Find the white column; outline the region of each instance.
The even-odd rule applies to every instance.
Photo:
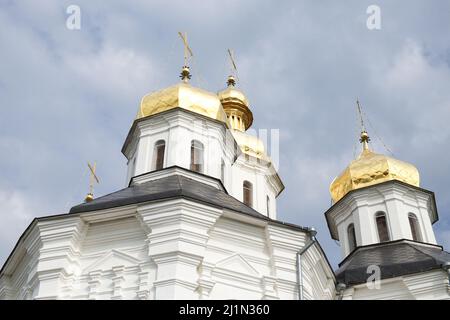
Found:
[[[113,274],[112,282],[113,284],[113,293],[111,299],[114,300],[120,300],[123,298],[122,295],[122,284],[123,284],[125,280],[124,274],[124,266],[115,266],[112,268]]]
[[[283,296],[280,288],[278,292],[278,295],[271,298],[281,297],[285,299],[299,299],[297,268],[297,252],[305,245],[306,239],[306,234],[299,231],[297,232],[288,231],[285,229],[272,225],[267,225],[266,230],[267,242],[270,249],[271,247],[271,264],[273,269],[271,274],[276,276],[278,283],[283,283]],[[262,297],[264,294],[263,290],[261,290]]]
[[[138,299],[143,300],[150,300],[154,298],[152,294],[151,288],[155,279],[156,273],[156,265],[152,262],[148,262],[140,264],[140,270],[138,274],[139,287],[137,293]]]
[[[92,271],[89,273],[88,288],[89,292],[88,295],[88,299],[91,300],[96,300],[98,291],[101,285],[102,271],[100,270],[94,270],[96,271]]]
[[[276,278],[272,276],[263,276],[261,280],[261,285],[263,289],[263,294],[262,299],[265,300],[278,300],[279,298],[276,291]]]
[[[378,241],[374,236],[374,232],[375,224],[370,219],[374,217],[370,213],[366,203],[366,205],[360,206],[355,210],[353,214],[353,218],[356,234],[357,241],[358,245],[362,246],[372,244]]]
[[[208,262],[203,260],[199,269],[200,275],[198,283],[199,287],[200,299],[208,299],[213,288],[215,284],[215,283],[212,279],[212,271],[214,267],[214,264]]]
[[[418,208],[420,213],[418,217],[421,228],[423,240],[425,242],[433,244],[437,244],[434,231],[431,222],[428,203],[431,201],[430,197],[424,197],[418,194],[417,198],[418,202]]]
[[[68,217],[65,220],[43,221],[38,222],[35,230],[35,234],[28,237],[25,243],[27,250],[30,254],[39,257],[35,270],[28,275],[28,282],[33,290],[34,299],[59,299],[63,293],[62,289],[66,284],[65,279],[70,279],[73,274],[78,270],[79,266],[74,263],[79,252],[79,245],[84,235],[84,223],[77,215],[72,218]],[[54,227],[56,223],[59,227]]]
[[[141,137],[138,143],[137,155],[135,172],[133,176],[139,175],[144,173],[147,172],[147,163],[146,163],[148,151],[149,137]]]
[[[156,265],[156,278],[153,284],[155,292],[155,299],[191,299],[197,292],[199,277],[198,268],[204,256],[209,231],[221,214],[222,210],[180,199],[168,202],[157,203],[139,208],[138,212],[143,222],[152,232],[148,234],[149,244],[149,255]]]

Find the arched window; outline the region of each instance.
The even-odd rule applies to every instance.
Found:
[[[416,215],[409,213],[408,217],[411,230],[412,237],[414,241],[422,241],[422,237],[421,236],[419,223]]]
[[[225,171],[225,163],[223,159],[221,159],[221,179],[222,183],[224,183]]]
[[[268,195],[266,197],[266,208],[267,216],[269,216],[270,212],[270,199]]]
[[[243,184],[243,201],[247,206],[252,207],[253,201],[253,188],[252,184],[248,181],[244,181]]]
[[[204,154],[204,148],[202,143],[196,140],[192,140],[191,145],[191,158],[190,169],[197,172],[201,173],[203,172],[203,168],[204,158],[203,160]]]
[[[153,159],[153,166],[155,170],[158,170],[163,169],[164,165],[165,144],[165,141],[163,140],[158,140],[155,144],[154,148]]]
[[[136,155],[133,159],[132,163],[131,174],[132,177],[136,175],[136,171],[135,173],[136,167]]]
[[[347,232],[349,247],[349,252],[352,252],[356,247],[357,246],[356,239],[354,224],[352,223],[348,226],[347,231]]]
[[[390,240],[386,216],[384,212],[377,212],[375,216],[378,234],[380,242],[385,242]]]

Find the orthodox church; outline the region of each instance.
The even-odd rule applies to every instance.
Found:
[[[291,299],[295,300],[332,299],[450,299],[450,254],[437,244],[432,225],[439,219],[433,192],[419,187],[419,172],[413,165],[373,152],[369,146],[369,137],[365,129],[361,134],[362,153],[331,184],[330,191],[333,203],[324,215],[332,238],[340,242],[343,260],[336,271],[332,269],[313,229],[281,221],[277,217],[277,197],[285,187],[261,139],[245,132],[252,126],[253,114],[245,94],[236,87],[235,77],[229,76],[226,90],[214,93],[190,85],[190,68],[184,65],[181,75],[181,83],[143,96],[136,116],[123,145],[122,152],[127,160],[127,187],[96,199],[91,192],[84,203],[72,207],[69,213],[34,219],[22,235],[0,272],[0,299]]]

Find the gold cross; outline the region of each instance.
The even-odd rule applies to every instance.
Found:
[[[99,180],[95,172],[96,170],[96,165],[95,161],[93,167],[88,161],[88,167],[90,171],[90,181],[89,190],[89,194],[93,196],[93,190],[94,184],[95,182],[99,183]]]
[[[230,59],[232,70],[232,72],[234,68],[234,74],[237,70],[237,68],[235,63],[233,51],[230,49],[228,49],[228,52]]]
[[[227,50],[229,57],[231,66],[230,67],[230,74],[227,81],[227,84],[229,87],[232,86],[234,87],[236,84],[236,79],[238,79],[237,73],[237,69],[234,57],[233,51],[230,49]]]
[[[360,105],[359,99],[356,100],[358,113],[360,120],[361,132],[366,131],[365,128],[363,117],[362,109]]]
[[[184,65],[187,66],[187,62],[188,58],[193,56],[192,50],[190,48],[188,44],[187,37],[187,33],[185,32],[184,34],[180,32],[178,32],[178,33],[182,40],[184,45]]]

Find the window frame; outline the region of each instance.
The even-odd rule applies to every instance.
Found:
[[[164,139],[161,139],[155,142],[153,150],[154,154],[153,159],[153,170],[160,170],[164,168],[165,164],[166,143]],[[162,155],[161,155],[160,150],[163,149],[162,151]],[[161,160],[160,155],[162,158]]]
[[[422,234],[419,221],[417,215],[413,213],[408,213],[408,219],[410,227],[411,234],[412,236],[412,240],[415,241],[422,242],[423,240]]]
[[[388,242],[391,241],[391,236],[389,230],[389,226],[386,213],[382,211],[379,211],[375,213],[375,224],[377,231],[378,239],[380,243],[384,242]],[[384,225],[385,230],[380,230],[379,223],[379,219],[384,219]],[[385,239],[383,236],[383,240],[382,237],[384,234],[386,237]],[[384,231],[386,232],[381,232]]]
[[[204,153],[205,147],[204,149],[204,144],[198,140],[191,140],[190,157],[190,170],[200,173],[204,173]],[[200,160],[200,162],[196,161]]]
[[[347,237],[349,248],[349,252],[351,252],[357,248],[357,244],[355,228],[354,223],[350,223],[347,227]],[[351,230],[351,234],[350,232]]]
[[[220,167],[221,173],[221,180],[224,185],[225,181],[225,162],[222,157],[221,162],[221,169]]]
[[[243,203],[250,207],[253,207],[253,185],[250,181],[246,180],[244,180],[242,185],[243,187]]]

